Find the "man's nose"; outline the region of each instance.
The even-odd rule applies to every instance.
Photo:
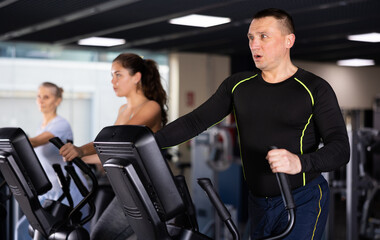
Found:
[[[260,42],[258,40],[254,39],[253,39],[251,40],[250,40],[249,44],[251,49],[258,49],[260,46]]]

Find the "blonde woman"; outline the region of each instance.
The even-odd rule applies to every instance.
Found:
[[[63,159],[58,150],[54,145],[49,142],[49,138],[58,137],[63,140],[61,141],[73,140],[73,136],[70,124],[67,120],[57,114],[57,109],[62,100],[63,89],[55,84],[50,82],[44,82],[39,86],[36,101],[38,107],[42,115],[42,121],[38,128],[34,137],[28,138],[35,151],[37,156],[49,179],[52,184],[52,189],[45,194],[39,197],[41,203],[46,199],[57,200],[62,195],[62,191],[56,175],[52,165],[55,164],[59,164],[63,168],[66,164]],[[31,239],[28,233],[28,221],[24,215],[19,221],[16,228],[15,240]],[[78,204],[82,198],[74,183],[71,180],[70,189],[74,204]],[[82,175],[81,177],[83,182],[86,183]],[[68,204],[67,199],[62,202]],[[83,210],[82,213],[85,214],[87,210]]]

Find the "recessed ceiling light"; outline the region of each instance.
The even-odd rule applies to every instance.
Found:
[[[349,40],[354,41],[371,42],[375,43],[376,42],[380,42],[380,33],[374,32],[372,33],[361,34],[353,35],[349,35],[348,38]]]
[[[374,60],[370,59],[348,59],[344,60],[341,60],[337,61],[337,65],[342,66],[350,66],[354,67],[369,66],[375,65],[375,64]]]
[[[79,40],[78,43],[80,45],[93,46],[97,46],[110,47],[124,44],[126,41],[123,39],[110,38],[96,37],[89,37],[91,38],[87,38]]]
[[[169,23],[178,25],[182,25],[200,27],[209,27],[223,24],[231,22],[231,18],[222,17],[208,16],[204,15],[193,14],[182,17],[176,18],[169,20]]]

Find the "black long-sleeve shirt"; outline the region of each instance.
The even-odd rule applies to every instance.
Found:
[[[245,179],[253,195],[258,196],[275,196],[280,194],[275,176],[272,172],[265,157],[270,146],[284,148],[300,157],[302,168],[302,173],[288,176],[293,189],[302,186],[323,172],[335,170],[348,162],[349,158],[349,144],[345,124],[334,91],[326,81],[319,77],[302,69],[298,70],[292,77],[280,83],[272,84],[265,82],[261,76],[260,72],[244,72],[235,74],[227,78],[207,101],[193,111],[174,121],[156,133],[155,137],[160,147],[164,148],[177,145],[194,137],[221,120],[233,111],[237,126],[241,157]],[[317,149],[322,139],[324,147]]]

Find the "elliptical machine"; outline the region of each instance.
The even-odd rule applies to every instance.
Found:
[[[68,185],[68,181],[59,165],[53,166],[62,185],[63,194],[57,201],[46,199],[42,206],[37,196],[47,193],[52,186],[33,149],[24,131],[20,128],[0,128],[0,170],[8,186],[17,202],[29,221],[30,227],[30,233],[34,240],[40,239],[59,240],[89,240],[89,233],[82,226],[91,219],[95,211],[92,200],[97,188],[97,180],[88,165],[79,159],[76,159],[72,162],[79,167],[83,172],[89,176],[92,182],[92,189],[89,191],[83,184],[75,171],[73,166],[67,165],[65,169],[78,188],[83,198],[75,207],[70,194]],[[82,217],[80,211],[87,203],[90,207],[90,212],[88,216]],[[56,146],[62,144],[58,139],[52,139]],[[63,198],[68,198],[69,206],[62,203]]]
[[[125,125],[106,127],[99,133],[94,142],[97,153],[101,161],[117,198],[134,232],[140,240],[150,239],[165,240],[211,240],[211,238],[199,232],[193,204],[184,177],[174,177],[156,142],[153,134],[150,129],[144,126]],[[201,178],[198,183],[206,193],[216,209],[221,219],[228,228],[234,240],[241,238],[230,214],[215,191],[209,179]],[[295,206],[286,174],[276,174],[284,202],[285,207],[288,211],[289,219],[286,229],[278,235],[265,238],[262,240],[272,240],[281,238],[287,235],[293,227],[295,222]]]

